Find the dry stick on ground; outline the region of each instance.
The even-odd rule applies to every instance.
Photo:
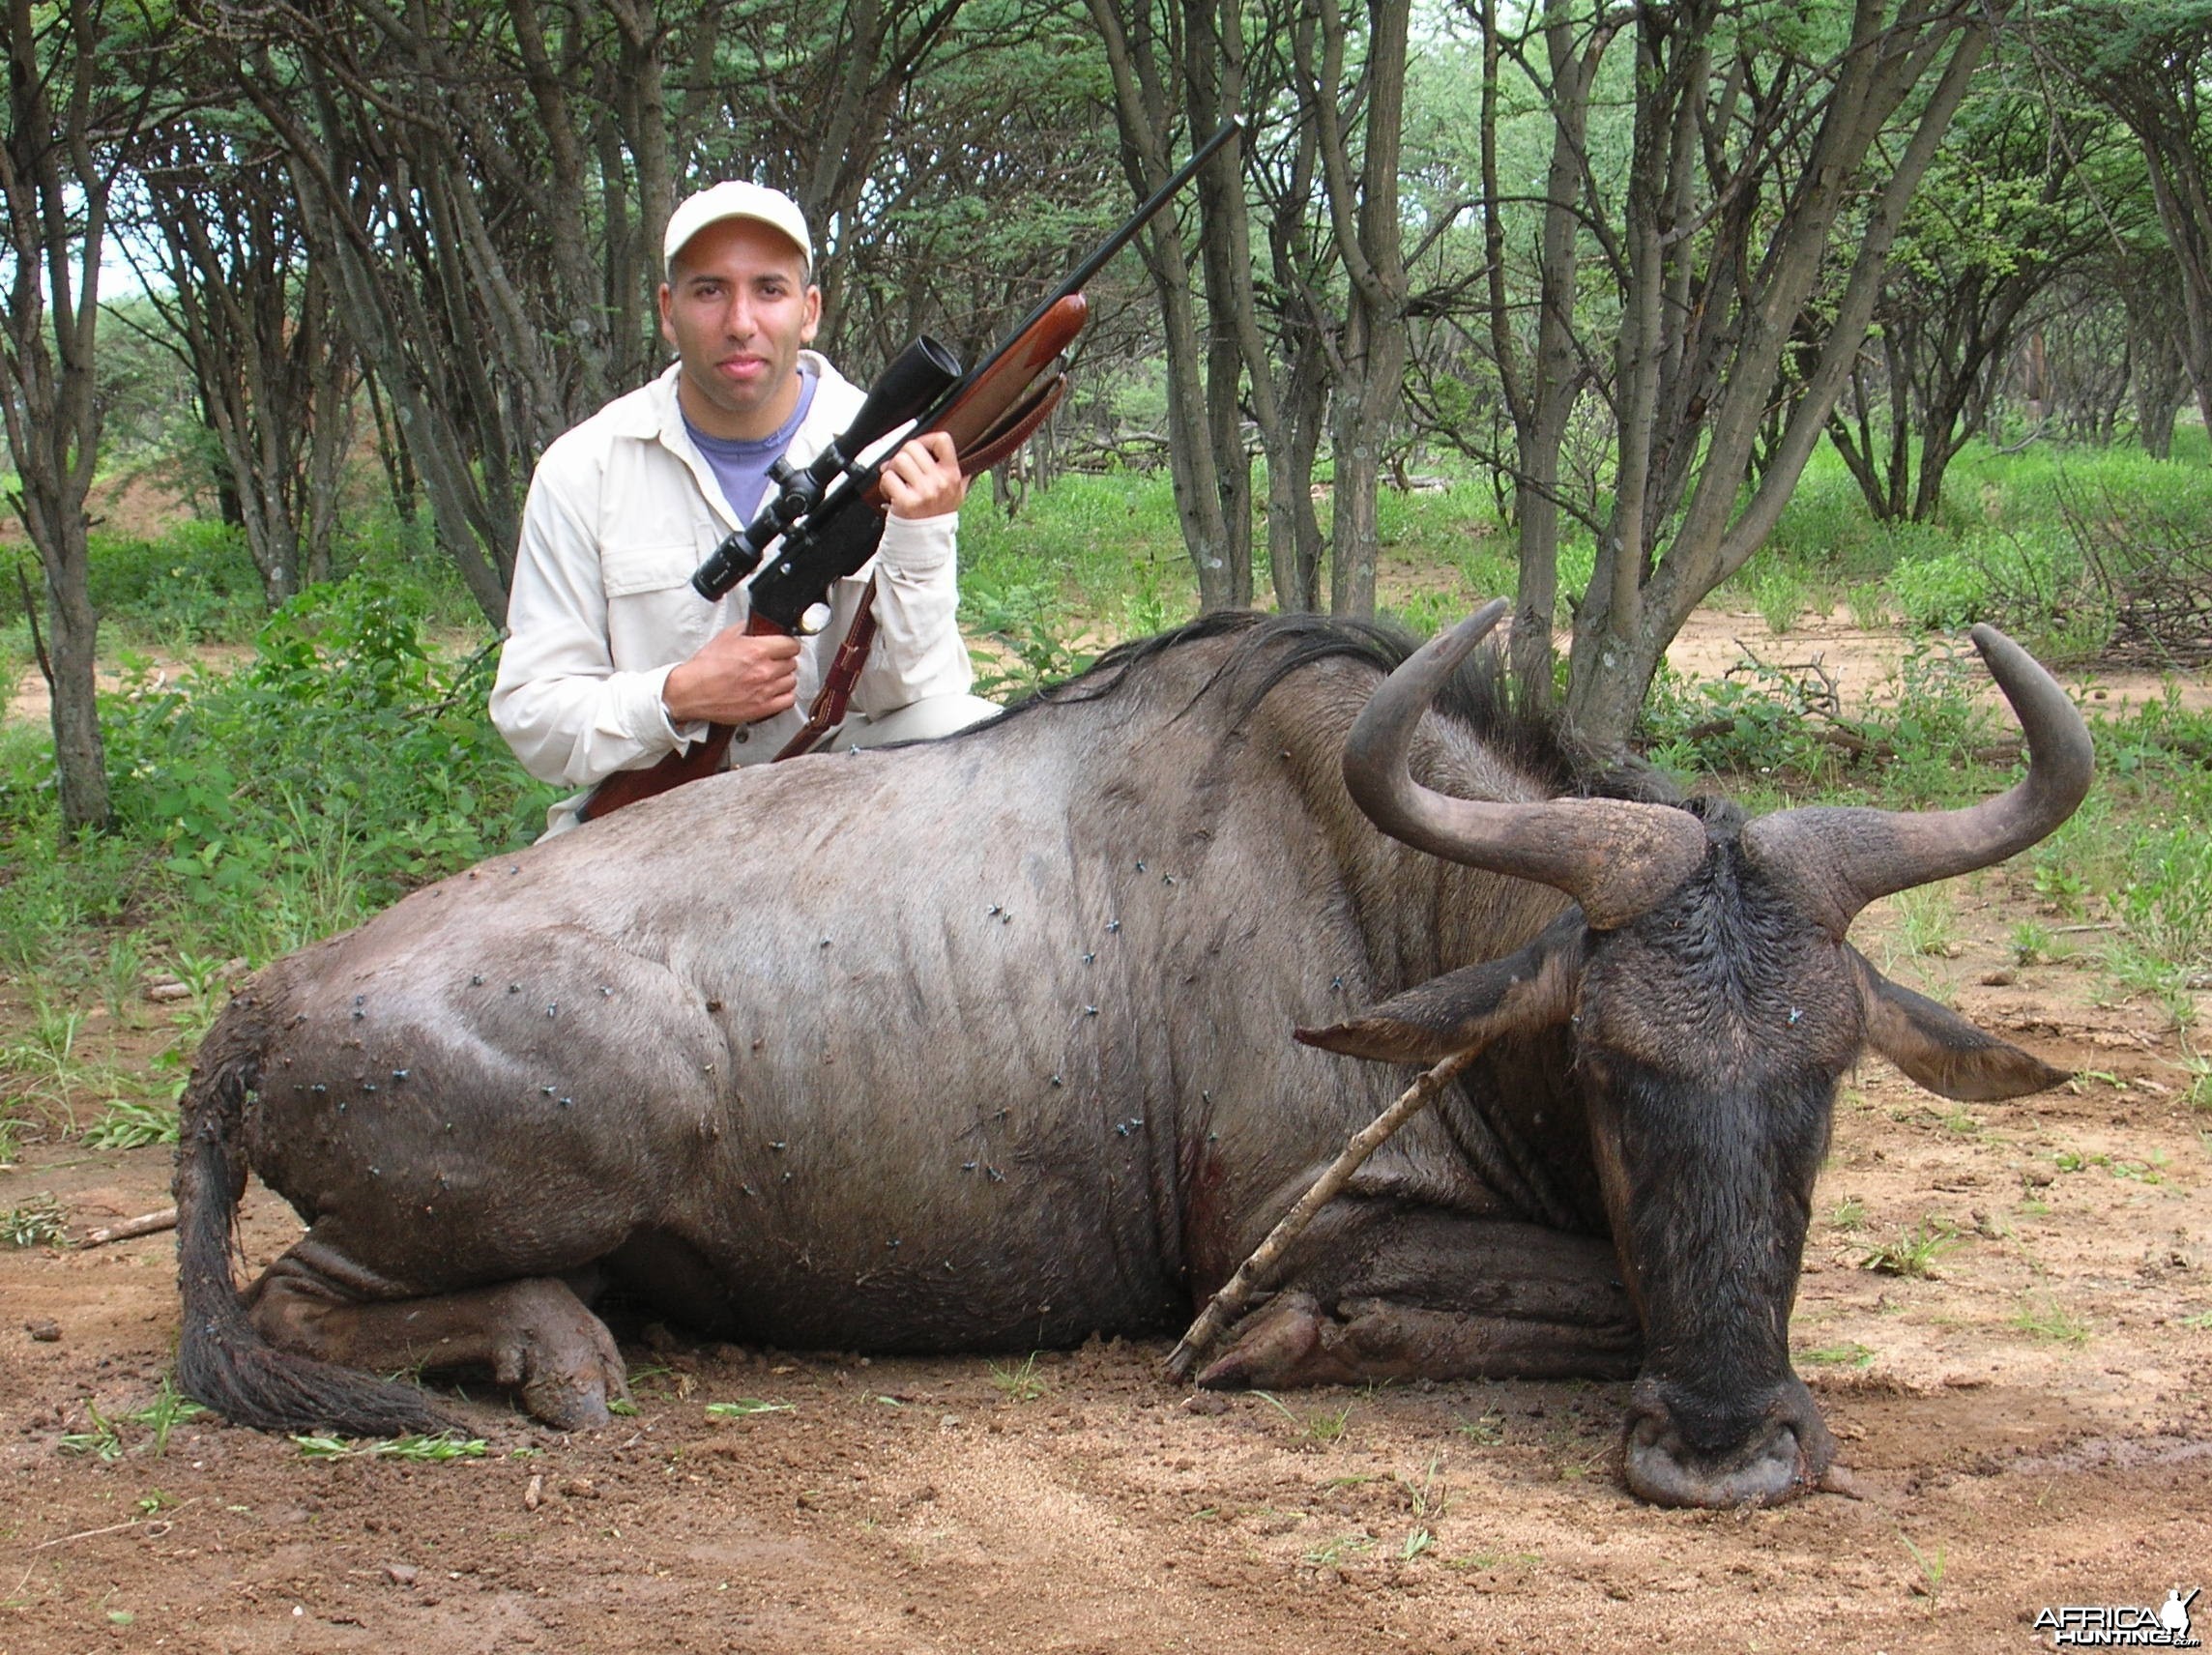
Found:
[[[141,1527],[148,1529],[151,1537],[159,1538],[166,1534],[173,1525],[173,1518],[135,1517],[127,1521],[54,1538],[38,1544],[31,1549],[34,1553],[90,1538]],[[198,1503],[200,1496],[193,1496],[169,1509],[173,1514],[180,1513],[189,1506]]]
[[[79,1244],[85,1248],[141,1236],[174,1229],[178,1221],[177,1208],[171,1206],[88,1232]]]
[[[1425,1073],[1371,1123],[1353,1136],[1338,1156],[1211,1299],[1166,1359],[1167,1372],[1176,1379],[1186,1379],[1202,1356],[1234,1320],[1242,1314],[1252,1297],[1271,1284],[1273,1270],[1311,1220],[1338,1193],[1372,1153],[1418,1112],[1483,1049],[1483,1042],[1447,1056]]]

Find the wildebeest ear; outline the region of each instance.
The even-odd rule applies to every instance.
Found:
[[[2055,1068],[2031,1054],[1985,1032],[1932,1001],[1887,980],[1855,950],[1846,947],[1859,976],[1868,1040],[1917,1084],[1936,1093],[1961,1101],[1999,1101],[2044,1089],[2067,1078],[2067,1071]]]
[[[1453,972],[1393,997],[1361,1018],[1322,1029],[1295,1031],[1297,1041],[1341,1054],[1388,1061],[1429,1063],[1510,1032],[1534,1030],[1563,1022],[1572,1012],[1585,951],[1586,922],[1579,908],[1572,909],[1524,948],[1504,958]]]

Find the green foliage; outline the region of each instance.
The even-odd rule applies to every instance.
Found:
[[[974,651],[976,693],[1004,703],[1031,693],[1045,684],[1073,676],[1091,663],[1095,653],[1079,649],[1072,640],[1067,620],[1052,586],[1041,579],[996,586],[978,578],[964,583],[961,607],[968,632],[981,646]]]
[[[1894,677],[1876,697],[1875,710],[1858,725],[1862,735],[1888,755],[1878,769],[1878,780],[1890,807],[1914,809],[1979,797],[1987,790],[1988,774],[1965,759],[1991,742],[1994,733],[1993,713],[1975,695],[1987,681],[1976,654],[1947,644],[1917,647],[1902,659]]]
[[[1890,592],[1905,619],[1923,629],[1957,628],[1977,621],[1998,625],[2047,660],[2065,661],[2091,657],[2111,639],[2113,612],[2063,526],[2037,524],[2011,531],[1983,533],[1968,537],[1953,552],[1897,567],[1889,579]]]
[[[1785,770],[1802,777],[1827,776],[1835,769],[1835,752],[1823,742],[1812,716],[1806,686],[1784,671],[1757,665],[1716,680],[1689,681],[1662,662],[1644,710],[1640,734],[1652,762],[1677,774],[1766,774]]]
[[[65,1433],[59,1437],[59,1446],[64,1452],[89,1455],[110,1465],[123,1457],[124,1446],[114,1422],[102,1413],[96,1405],[86,1402],[89,1429],[80,1432]]]
[[[73,1128],[75,1105],[96,1098],[112,1098],[131,1085],[110,1063],[95,1060],[78,1048],[85,1019],[81,1010],[41,994],[32,1002],[30,1022],[0,1044],[0,1080],[6,1083],[0,1094],[0,1108],[10,1115],[37,1117],[53,1129]]]
[[[1341,1442],[1346,1437],[1354,1404],[1347,1403],[1339,1409],[1317,1408],[1301,1417],[1267,1391],[1256,1390],[1251,1393],[1273,1407],[1296,1432],[1300,1447],[1309,1450],[1326,1448]]]
[[[2090,1327],[2083,1317],[2047,1293],[2024,1296],[2011,1319],[2013,1326],[2036,1339],[2076,1348],[2084,1347],[2090,1336]]]
[[[0,962],[47,983],[61,1004],[73,995],[104,1000],[122,1022],[140,1016],[135,982],[150,957],[210,976],[177,1021],[187,1038],[220,1007],[210,972],[239,955],[256,963],[365,917],[407,888],[535,837],[552,791],[526,777],[490,726],[484,707],[493,664],[489,650],[457,664],[426,644],[422,619],[435,600],[418,588],[363,578],[310,590],[259,625],[254,657],[234,667],[205,666],[169,681],[125,651],[123,688],[102,696],[102,726],[117,818],[116,830],[57,847],[51,737],[42,724],[0,725]],[[11,1051],[4,1065],[57,1116],[85,1089],[112,1099],[122,1088],[70,1073],[68,1047],[41,1035],[43,1056]]]
[[[1838,455],[1824,444],[1808,463],[1762,553],[1746,567],[1748,572],[1770,559],[1793,565],[1808,573],[1819,571],[1847,586],[1883,578],[1899,562],[1950,544],[1954,531],[1935,525],[1882,524],[1870,515],[1858,486]]]
[[[2132,940],[2166,963],[2186,969],[2212,966],[2212,845],[2198,817],[2196,821],[2152,825],[2139,830],[2130,851],[2134,876],[2111,890],[2111,907]]]
[[[1028,1403],[1041,1398],[1050,1388],[1047,1380],[1037,1370],[1036,1353],[1033,1352],[1017,1366],[1006,1368],[996,1362],[989,1363],[992,1383],[1011,1402]]]
[[[2043,656],[2061,661],[2094,657],[2125,630],[2175,606],[2175,583],[2202,585],[2198,574],[2212,557],[2202,526],[2212,519],[2212,478],[2202,466],[2157,460],[2136,450],[2068,450],[2044,449],[2001,456],[1979,441],[1964,449],[1949,473],[1952,499],[1972,503],[1943,528],[1925,529],[1902,548],[1886,583],[1892,599],[1907,622],[1924,629],[1951,628],[1981,620],[1999,625]]]
[[[455,668],[441,663],[423,643],[418,611],[405,595],[364,578],[304,593],[262,625],[254,660],[235,673],[201,672],[175,685],[156,685],[141,667],[103,708],[116,806],[126,831],[160,846],[160,868],[191,910],[205,917],[216,953],[264,958],[366,915],[404,890],[529,837],[538,802],[483,713],[492,665],[485,653]]]
[[[1796,1352],[1796,1361],[1809,1365],[1837,1366],[1864,1369],[1872,1364],[1875,1354],[1874,1350],[1853,1340],[1835,1345],[1808,1350]]]
[[[58,857],[54,845],[57,809],[51,737],[45,727],[15,724],[0,727],[0,959],[9,969],[27,973],[52,960],[57,952],[82,940],[90,930],[125,917],[143,850],[119,837],[84,835]]]
[[[172,1375],[163,1374],[155,1400],[143,1408],[121,1416],[126,1421],[147,1427],[154,1434],[148,1446],[156,1456],[165,1454],[170,1435],[176,1425],[207,1415],[207,1408],[186,1397],[176,1389]]]
[[[134,1148],[151,1145],[177,1143],[179,1138],[179,1115],[174,1106],[119,1099],[111,1103],[102,1117],[85,1132],[84,1141],[91,1147],[113,1149]]]
[[[1016,517],[972,507],[961,519],[961,551],[964,616],[974,595],[1037,584],[1061,603],[1062,616],[1103,619],[1113,616],[1135,569],[1157,569],[1162,590],[1177,595],[1168,621],[1187,618],[1196,588],[1184,551],[1167,475],[1116,471],[1103,476],[1072,475],[1061,478],[1050,490],[1029,497]]]
[[[154,302],[142,294],[112,294],[103,278],[102,309],[96,357],[98,394],[102,404],[102,465],[175,470],[188,454],[203,457],[213,439],[202,416],[189,367],[177,348],[180,341]]]
[[[176,646],[191,643],[235,642],[248,638],[267,615],[264,588],[240,531],[213,519],[180,523],[157,539],[96,536],[90,541],[88,576],[93,602],[121,637]]]
[[[1900,939],[1906,953],[1916,956],[1948,956],[1955,945],[1956,915],[1949,889],[1942,886],[1917,887],[1897,893],[1892,900],[1898,915]]]
[[[0,1239],[16,1248],[26,1248],[59,1243],[67,1239],[64,1216],[51,1194],[40,1193],[12,1208],[0,1210]]]

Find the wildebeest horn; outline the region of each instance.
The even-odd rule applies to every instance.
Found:
[[[2019,720],[2029,749],[2028,775],[2003,795],[1967,808],[1942,812],[1898,813],[1857,807],[1806,807],[1766,816],[1745,828],[1744,845],[1756,859],[1784,872],[1812,915],[1839,940],[1861,909],[1883,895],[1994,864],[2044,838],[2070,817],[2087,791],[2094,764],[2090,737],[2079,710],[2048,672],[2018,645],[1991,625],[1975,625],[1969,634]]]
[[[1499,598],[1419,649],[1377,690],[1348,734],[1343,774],[1353,798],[1381,830],[1413,847],[1462,863],[1552,886],[1577,899],[1593,929],[1613,929],[1645,913],[1700,864],[1707,849],[1703,826],[1688,813],[1671,807],[1621,800],[1585,798],[1498,803],[1449,797],[1413,781],[1407,762],[1418,720],[1445,681],[1508,609]]]

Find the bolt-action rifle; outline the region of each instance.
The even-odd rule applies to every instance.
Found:
[[[906,439],[940,430],[951,436],[963,474],[971,477],[1000,463],[1027,439],[1057,405],[1067,385],[1062,358],[1087,322],[1086,285],[1241,129],[1236,120],[1223,126],[974,369],[964,373],[955,356],[932,337],[919,336],[875,380],[852,424],[801,469],[779,461],[771,473],[776,490],[745,528],[730,534],[695,572],[690,583],[703,599],[715,601],[750,575],[748,635],[808,632],[809,612],[826,603],[835,581],[856,572],[873,556],[882,535],[884,507],[876,486],[883,465]],[[578,812],[587,821],[723,769],[735,726],[712,723],[705,738],[645,769],[617,771],[599,784]],[[809,750],[841,720],[875,630],[872,603],[865,601],[797,737],[774,756],[779,760]],[[899,444],[884,441],[912,422]]]

